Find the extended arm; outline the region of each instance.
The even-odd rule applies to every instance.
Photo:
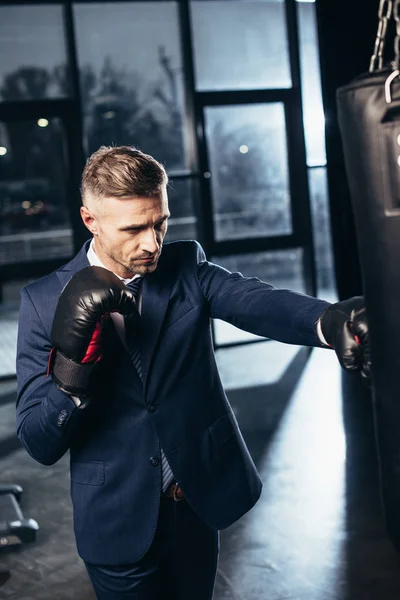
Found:
[[[200,287],[209,304],[211,317],[224,320],[246,331],[286,343],[310,346],[324,346],[318,337],[316,325],[319,317],[330,304],[324,301],[286,289],[278,289],[266,283],[255,277],[244,277],[239,273],[232,273],[217,265],[206,261],[203,250],[198,245],[198,258],[197,275]]]
[[[244,277],[239,273],[232,273],[221,267],[207,261],[200,245],[197,245],[197,276],[200,287],[210,306],[210,316],[227,321],[246,331],[286,343],[308,346],[319,346],[326,347],[325,341],[335,352],[342,367],[349,371],[360,371],[364,381],[368,384],[371,374],[371,365],[368,326],[363,297],[356,297],[332,304],[307,295],[301,294],[285,289],[278,289],[254,277]]]

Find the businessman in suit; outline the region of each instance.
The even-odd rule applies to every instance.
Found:
[[[169,217],[166,170],[155,159],[131,147],[101,148],[88,159],[82,178],[82,220],[93,236],[67,265],[22,289],[17,354],[17,433],[26,450],[38,462],[51,466],[70,450],[71,491],[77,547],[99,599],[173,600],[211,600],[219,551],[219,530],[231,525],[254,506],[260,496],[262,484],[221,385],[210,335],[210,318],[221,318],[249,332],[291,344],[334,348],[344,369],[359,370],[364,379],[369,376],[368,330],[362,297],[333,304],[287,290],[280,290],[256,278],[246,278],[207,261],[201,246],[195,241],[163,242]]]

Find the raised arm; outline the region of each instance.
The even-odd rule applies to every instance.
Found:
[[[52,346],[49,338],[27,290],[23,289],[21,293],[17,350],[17,405],[16,409],[18,437],[27,451],[34,459],[43,464],[48,465],[54,464],[62,457],[69,447],[71,439],[83,416],[84,411],[78,409],[72,399],[54,384],[51,376],[47,376],[48,360]]]
[[[100,267],[89,267],[76,273],[62,291],[57,304],[50,334],[46,331],[27,289],[22,290],[17,353],[17,431],[19,438],[31,456],[43,464],[53,464],[67,451],[73,436],[81,434],[79,427],[87,406],[90,401],[95,368],[102,356],[102,318],[114,310],[125,314],[134,308],[134,298],[123,283],[111,272]],[[72,396],[80,398],[84,402],[78,407]]]

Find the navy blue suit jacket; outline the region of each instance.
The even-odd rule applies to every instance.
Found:
[[[88,241],[70,263],[22,289],[17,354],[18,397],[17,402],[17,430],[19,438],[30,455],[44,465],[55,464],[69,448],[75,535],[79,554],[85,561],[101,564],[125,564],[139,560],[151,545],[157,523],[161,482],[160,451],[161,445],[190,505],[207,524],[216,529],[226,528],[251,509],[260,496],[262,485],[225,394],[217,371],[210,329],[210,318],[222,319],[252,333],[295,345],[320,346],[315,324],[328,303],[287,290],[279,290],[255,278],[246,278],[207,261],[200,245],[193,240],[164,244],[157,270],[145,277],[142,290],[142,317],[143,335],[141,341],[143,388],[111,321],[106,331],[105,355],[97,372],[92,402],[82,410],[45,375],[51,347],[50,334],[55,309],[62,289],[74,273],[87,266]]]

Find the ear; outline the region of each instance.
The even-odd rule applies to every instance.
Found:
[[[81,218],[82,218],[84,224],[87,228],[93,235],[97,235],[98,233],[96,218],[88,208],[84,206],[81,206],[80,209]]]

